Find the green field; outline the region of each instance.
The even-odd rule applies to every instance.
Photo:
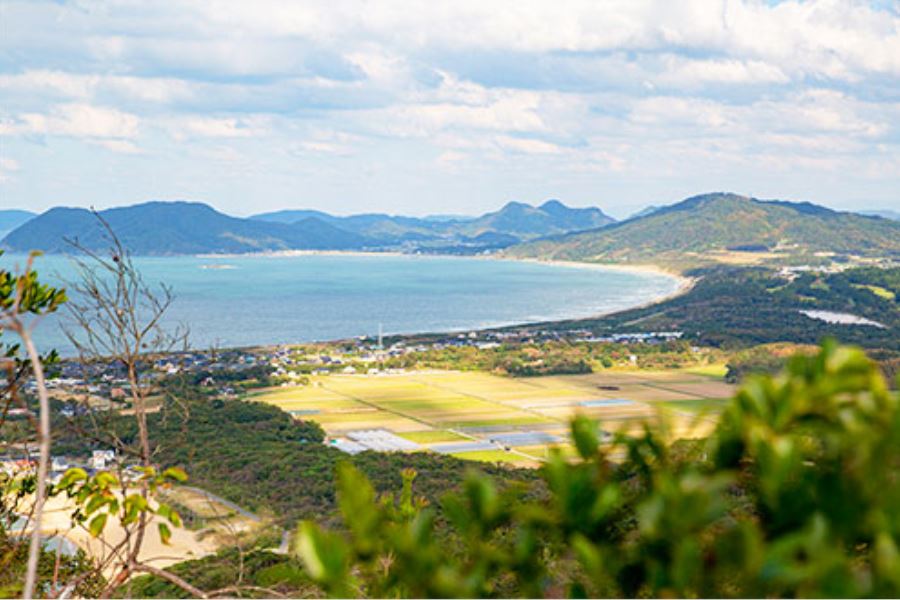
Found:
[[[476,451],[453,454],[455,457],[466,460],[485,462],[507,462],[511,463],[530,462],[527,458],[508,452],[501,450],[487,450],[483,451]]]
[[[675,410],[701,414],[716,414],[722,411],[730,399],[711,399],[703,399],[679,401],[662,402],[661,404],[667,407]]]
[[[467,438],[451,432],[443,430],[426,430],[422,431],[414,431],[397,434],[401,437],[410,441],[422,444],[429,444],[453,442],[458,442],[467,440]]]
[[[866,289],[870,291],[878,297],[892,301],[896,299],[896,294],[890,290],[886,288],[879,286],[875,285],[871,285],[853,284],[853,287],[860,289]]]
[[[598,374],[528,378],[507,378],[480,372],[432,371],[385,375],[335,375],[314,377],[312,385],[268,390],[252,395],[251,399],[275,405],[301,418],[318,422],[331,438],[341,438],[357,430],[382,429],[427,448],[441,444],[490,442],[492,437],[525,432],[543,432],[565,439],[569,421],[577,412],[597,419],[605,430],[637,430],[643,422],[656,419],[662,410],[666,413],[677,435],[698,436],[697,414],[720,406],[722,397],[730,396],[732,388],[721,380],[721,368],[688,371],[608,371]],[[506,449],[499,445],[494,449],[453,452],[455,456],[469,460],[527,463],[529,455],[540,461],[546,457],[550,444]],[[560,447],[568,454],[572,450],[566,442]]]

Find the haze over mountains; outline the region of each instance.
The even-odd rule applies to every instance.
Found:
[[[554,199],[536,207],[512,201],[498,211],[471,218],[419,218],[373,214],[340,217],[313,210],[284,211],[259,215],[246,219],[227,216],[204,204],[188,202],[153,202],[101,211],[100,215],[135,254],[154,255],[229,253],[294,250],[394,250],[471,254],[498,249],[543,236],[592,229],[614,221],[596,208],[569,208]],[[108,243],[100,223],[89,210],[77,208],[54,208],[22,224],[3,239],[2,246],[15,251],[41,250],[48,252],[64,252],[70,249],[67,239],[75,239],[86,248],[104,248]]]
[[[288,210],[241,218],[227,216],[204,204],[188,202],[154,202],[105,210],[100,213],[134,254],[159,255],[261,252],[293,250],[390,250],[427,253],[470,254],[503,251],[507,256],[584,261],[691,265],[712,262],[810,262],[836,256],[900,258],[900,222],[885,218],[836,211],[813,204],[761,200],[728,193],[711,193],[692,197],[673,205],[648,209],[618,223],[597,208],[571,208],[554,199],[537,206],[512,201],[499,210],[476,217],[417,218],[374,213],[340,217],[316,210]],[[15,251],[64,252],[70,250],[66,237],[90,248],[105,248],[108,242],[92,212],[77,208],[54,208],[39,216],[0,213],[0,224],[29,219],[3,238],[2,247]]]

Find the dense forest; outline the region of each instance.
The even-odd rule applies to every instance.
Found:
[[[900,268],[885,269],[871,268],[852,269],[837,273],[801,273],[791,280],[770,269],[752,268],[713,267],[688,272],[697,282],[687,294],[657,304],[596,319],[536,324],[531,328],[557,330],[590,329],[596,332],[636,332],[680,330],[697,344],[731,348],[739,348],[774,342],[817,344],[828,336],[869,349],[900,352]],[[881,323],[886,327],[835,325],[803,315],[801,310],[823,310],[849,313]]]

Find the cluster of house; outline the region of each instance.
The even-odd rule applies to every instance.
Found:
[[[846,260],[841,261],[835,260],[824,265],[803,265],[783,266],[778,271],[779,276],[792,282],[799,276],[806,273],[829,274],[839,273],[859,266],[872,266],[886,269],[900,267],[900,260],[889,258],[880,258],[876,259],[856,257],[850,257]],[[820,252],[814,254],[821,258],[834,258],[833,254]]]
[[[77,467],[84,469],[90,476],[100,471],[110,470],[118,466],[118,459],[115,451],[107,449],[93,450],[91,456],[87,458],[78,458],[62,455],[55,455],[51,457],[50,468],[50,479],[56,483],[68,469]],[[6,454],[0,457],[0,471],[12,477],[35,471],[39,460],[39,455],[35,450],[21,447],[9,447],[5,449]]]
[[[301,347],[283,346],[268,348],[197,351],[173,353],[149,359],[139,371],[142,383],[152,384],[165,377],[181,374],[200,376],[199,382],[208,387],[215,387],[222,396],[233,396],[237,392],[228,382],[235,379],[234,374],[253,368],[262,368],[285,385],[301,383],[307,375],[346,374],[375,374],[399,371],[403,369],[383,369],[383,363],[389,358],[455,347],[470,347],[487,350],[506,344],[521,344],[560,341],[592,343],[654,344],[683,338],[683,331],[616,332],[599,335],[588,329],[561,330],[520,328],[515,330],[481,331],[394,340],[387,346],[377,339],[363,337],[336,344]],[[64,416],[73,416],[79,410],[115,408],[128,399],[131,390],[123,364],[114,361],[82,363],[77,361],[63,361],[59,366],[58,376],[47,381],[54,398],[64,401],[78,395],[79,400],[87,396],[88,402],[79,401],[79,408],[68,404]],[[25,391],[35,392],[34,380],[25,384]]]
[[[590,329],[548,330],[521,329],[510,331],[494,331],[472,332],[412,346],[399,345],[401,353],[408,352],[425,351],[429,349],[442,349],[448,347],[459,347],[468,346],[480,349],[492,349],[506,343],[524,344],[557,341],[595,343],[642,343],[653,344],[681,339],[685,334],[680,331],[616,332],[599,335]]]

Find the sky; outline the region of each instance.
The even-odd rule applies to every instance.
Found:
[[[616,217],[706,191],[731,191],[757,197],[810,201],[841,209],[900,209],[900,2],[715,0],[455,0],[451,2],[311,0],[0,1],[0,207],[42,211],[56,205],[110,207],[152,200],[195,199],[237,216],[286,208],[316,208],[339,214],[376,211],[400,214],[478,214],[513,200],[535,203],[556,197],[573,206],[599,206]]]

